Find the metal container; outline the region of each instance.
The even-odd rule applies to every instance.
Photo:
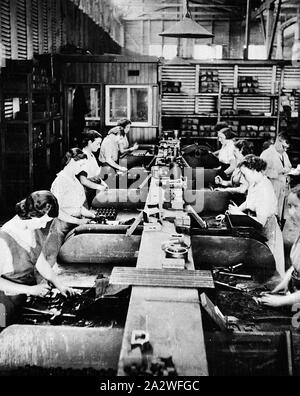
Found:
[[[187,260],[188,258],[188,248],[184,246],[177,244],[169,244],[165,249],[166,254],[166,258],[182,259]]]

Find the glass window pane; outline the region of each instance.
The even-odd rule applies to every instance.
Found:
[[[171,59],[175,57],[176,57],[177,53],[177,45],[169,44],[165,45],[164,44],[163,51],[163,57],[167,59]]]
[[[131,88],[131,121],[134,122],[140,122],[148,123],[149,117],[149,100],[148,89],[146,88]]]
[[[149,53],[147,53],[151,56],[155,56],[160,57],[162,56],[162,45],[158,44],[151,44],[153,45],[149,45]]]
[[[248,55],[249,59],[259,60],[263,60],[267,59],[267,50],[265,45],[249,45],[249,50]]]
[[[220,45],[209,45],[195,44],[194,47],[193,58],[196,59],[206,60],[209,59],[209,60],[214,59],[222,59],[223,47]]]
[[[127,88],[111,88],[110,91],[110,111],[109,118],[110,122],[117,122],[119,119],[128,117],[128,113],[127,92]]]

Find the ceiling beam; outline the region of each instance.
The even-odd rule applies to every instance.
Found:
[[[281,9],[282,0],[278,0],[278,6],[276,12],[275,20],[270,33],[270,37],[267,37],[267,43],[268,43],[267,48],[267,52],[268,58],[266,59],[270,60],[272,57],[273,48],[275,37],[276,31],[278,26]]]
[[[225,21],[232,20],[236,20],[241,21],[244,19],[240,17],[228,17],[230,16],[225,17],[223,12],[223,17],[218,17],[217,19],[213,16],[215,15],[200,16],[193,19],[197,22],[210,21],[215,20],[220,21],[227,20]],[[152,17],[142,17],[138,19],[138,20],[151,21],[159,21],[174,22],[178,22],[178,18],[174,18],[168,17],[164,18],[163,16],[154,16]],[[132,22],[137,21],[137,19],[135,18],[124,18],[125,23],[126,22]]]
[[[264,2],[259,8],[256,14],[258,16],[262,13],[267,10],[274,10],[275,6],[275,4],[276,0],[265,0]]]

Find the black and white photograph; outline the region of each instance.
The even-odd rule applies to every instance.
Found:
[[[41,377],[41,383],[54,385],[58,377],[68,380],[69,390],[81,385],[87,394],[103,392],[175,391],[202,392],[203,377],[288,377],[300,374],[300,0],[0,0],[0,378],[21,388],[32,377]],[[21,381],[11,382],[12,377],[23,377]]]

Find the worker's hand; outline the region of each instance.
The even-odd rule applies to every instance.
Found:
[[[134,151],[138,149],[139,147],[139,146],[136,142],[131,149],[131,151]]]
[[[288,290],[288,286],[289,282],[284,280],[278,284],[272,291],[271,293],[274,294],[279,293],[277,292],[284,291],[286,293]]]
[[[125,167],[120,167],[118,171],[124,173],[128,171],[129,170]]]
[[[70,287],[69,287],[62,285],[58,287],[58,289],[63,296],[66,297],[73,296],[77,294],[79,294],[79,290],[78,292],[77,290]]]
[[[276,296],[269,294],[260,298],[259,300],[261,304],[273,307],[279,307],[284,305],[284,297],[282,296]]]
[[[222,178],[220,176],[216,176],[215,179],[215,184],[220,184],[221,186],[223,181]]]
[[[86,218],[82,218],[81,220],[80,218],[80,225],[84,225],[90,223],[91,219]]]
[[[49,292],[51,288],[51,286],[47,283],[40,283],[42,284],[35,285],[30,287],[30,295],[35,296],[41,297],[45,297]]]

